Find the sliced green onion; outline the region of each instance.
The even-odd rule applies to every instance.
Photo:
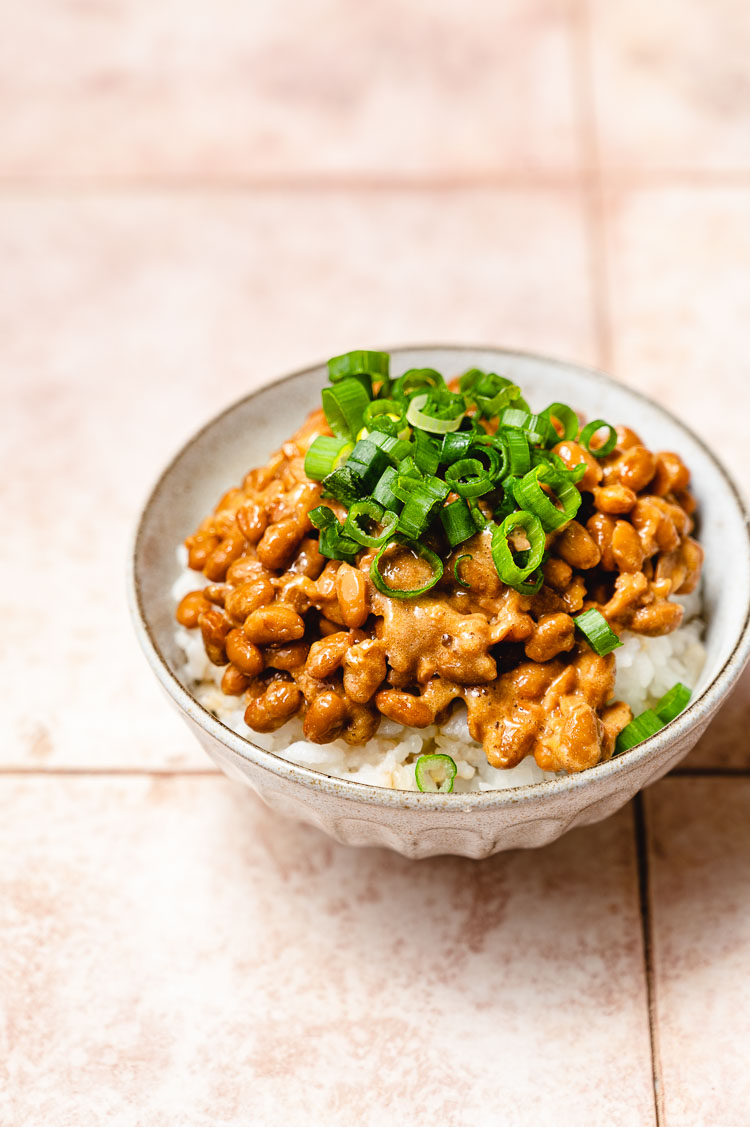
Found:
[[[514,486],[518,479],[514,477],[508,477],[502,482],[503,494],[502,501],[497,505],[493,511],[493,517],[496,521],[501,522],[509,515],[517,510],[516,500],[513,492]]]
[[[445,754],[427,754],[419,757],[415,766],[415,777],[418,789],[422,792],[437,793],[448,793],[452,792],[457,770],[456,762],[449,756]],[[442,780],[438,785],[432,773],[442,774]]]
[[[327,506],[319,506],[309,511],[308,515],[310,520],[314,527],[320,530],[339,524],[338,519],[332,509]]]
[[[376,399],[369,403],[363,412],[363,421],[366,427],[377,427],[384,432],[396,436],[404,425],[404,417],[401,405],[394,399]]]
[[[346,464],[339,467],[326,476],[322,483],[323,487],[322,496],[339,501],[347,507],[363,496],[366,490],[362,480]]]
[[[362,350],[355,350],[330,359],[328,363],[329,378],[333,384],[349,376],[365,374],[384,380],[388,380],[389,372],[390,357],[388,353]]]
[[[508,451],[508,464],[510,474],[515,477],[521,477],[527,473],[531,467],[531,459],[528,439],[525,433],[515,428],[503,429],[502,435]]]
[[[398,472],[393,466],[389,466],[382,474],[372,493],[372,499],[379,504],[385,509],[397,513],[401,511],[403,502],[396,496],[391,487],[398,477]]]
[[[379,503],[371,499],[365,499],[354,503],[350,508],[343,526],[343,534],[361,545],[368,547],[380,547],[388,540],[395,530],[398,520],[397,514],[391,511],[385,512]],[[360,522],[364,519],[369,519],[381,525],[381,531],[378,535],[374,536],[366,532]]]
[[[493,529],[491,550],[496,569],[500,578],[503,582],[524,594],[532,593],[530,586],[539,589],[541,576],[537,576],[530,585],[526,582],[532,574],[541,564],[545,548],[545,533],[537,516],[531,512],[520,511],[511,514]],[[523,529],[531,547],[515,556],[511,541],[514,531],[518,528]]]
[[[461,392],[469,392],[475,388],[481,379],[486,378],[487,373],[477,368],[472,368],[463,373],[459,379],[459,387]]]
[[[339,437],[348,438],[354,437],[362,427],[363,413],[370,401],[367,391],[356,378],[345,378],[332,386],[324,388],[322,392],[322,404],[326,419],[333,433]]]
[[[451,464],[456,461],[465,456],[474,439],[474,435],[470,432],[462,431],[455,432],[446,434],[443,439],[440,454],[440,462],[443,464]]]
[[[324,477],[334,469],[342,456],[351,451],[353,445],[344,438],[319,435],[315,439],[307,451],[304,464],[304,470],[307,477],[314,481],[322,481]]]
[[[459,496],[466,498],[475,498],[491,491],[495,485],[486,468],[477,458],[464,458],[454,463],[446,470],[445,479]]]
[[[400,501],[406,502],[417,487],[424,480],[424,476],[417,466],[412,458],[406,458],[399,465],[397,475],[391,486],[393,492]]]
[[[445,382],[441,374],[434,369],[428,368],[421,369],[411,369],[395,381],[391,389],[391,394],[397,398],[406,399],[415,392],[445,387]]]
[[[558,439],[569,441],[575,439],[578,434],[579,426],[579,420],[577,414],[568,405],[558,402],[553,402],[542,414],[557,420],[563,428],[562,436],[558,435]]]
[[[682,712],[687,705],[692,695],[692,691],[685,684],[678,682],[654,705],[654,712],[665,725],[674,719]]]
[[[435,411],[439,406],[439,401],[431,401],[430,393],[421,393],[412,396],[407,412],[406,419],[410,425],[435,434],[443,435],[458,429],[465,414],[465,406],[460,396],[454,396],[458,411],[447,417],[439,417],[425,409],[432,406]]]
[[[351,471],[362,483],[361,495],[365,495],[376,483],[388,465],[388,458],[381,446],[368,437],[357,441],[347,459],[344,467]]]
[[[648,709],[632,720],[619,734],[616,741],[614,754],[617,755],[628,750],[659,732],[665,726],[654,710]]]
[[[581,446],[596,458],[602,458],[614,451],[617,441],[616,429],[604,420],[598,419],[589,423],[582,429],[579,441]],[[609,435],[602,445],[592,447],[591,442],[595,434],[603,428],[607,428]]]
[[[426,474],[435,474],[439,464],[439,449],[429,435],[422,430],[415,430],[413,433],[414,461],[420,471]]]
[[[459,571],[459,566],[464,559],[473,559],[473,555],[466,553],[461,555],[455,560],[453,568],[453,573],[455,581],[461,586],[465,588],[470,588],[471,584],[461,578]]]
[[[471,509],[465,500],[461,498],[439,510],[439,514],[446,536],[451,547],[455,547],[476,534],[477,528]]]
[[[677,682],[656,704],[653,709],[648,709],[632,720],[618,735],[615,747],[615,755],[631,749],[659,731],[667,724],[673,720],[684,710],[692,695],[692,691],[681,682]]]
[[[381,593],[397,598],[413,598],[421,595],[428,591],[439,582],[443,574],[443,563],[437,555],[420,542],[396,536],[379,549],[370,566],[370,576],[374,584]],[[411,589],[402,589],[391,587],[381,573],[379,569],[381,559],[385,551],[396,543],[407,548],[431,565],[433,573],[428,582],[419,587]]]
[[[318,546],[319,553],[328,558],[343,560],[350,562],[354,560],[360,548],[359,544],[342,534],[342,527],[332,510],[324,505],[310,511],[309,516],[312,524],[320,531]]]
[[[368,441],[380,448],[393,466],[397,466],[407,457],[412,454],[414,449],[412,443],[398,437],[375,430],[370,432],[367,437]]]
[[[488,418],[493,418],[512,403],[517,402],[521,394],[520,388],[509,381],[505,381],[504,385],[498,388],[491,397],[477,394],[473,397],[481,416]],[[501,377],[494,377],[500,380]]]
[[[595,653],[601,656],[605,656],[623,644],[617,634],[612,630],[607,621],[598,609],[592,608],[573,618],[575,625],[582,633]]]
[[[493,373],[486,373],[478,369],[471,369],[460,378],[459,387],[469,400],[476,405],[480,415],[487,418],[495,417],[501,410],[520,398],[520,388],[506,378]]]
[[[501,410],[499,417],[499,425],[503,427],[513,427],[519,429],[528,435],[529,440],[535,444],[550,445],[560,439],[549,418],[544,415],[535,415],[516,407]]]
[[[506,447],[502,440],[487,434],[481,435],[475,434],[467,456],[487,460],[487,472],[494,483],[498,483],[508,473],[508,459]]]
[[[568,468],[559,455],[553,451],[549,450],[543,451],[539,450],[532,453],[532,464],[537,465],[545,462],[551,465],[557,474],[576,485],[582,480],[588,468],[587,462],[583,461],[570,468]]]
[[[449,486],[438,478],[433,476],[417,484],[406,501],[398,521],[398,531],[410,539],[416,540],[426,531],[450,491]]]
[[[487,525],[488,521],[481,509],[479,507],[476,499],[471,499],[467,502],[469,507],[473,522],[477,531],[483,531]]]
[[[360,433],[359,437],[364,437],[374,432],[379,432],[396,437],[405,431],[405,424],[401,424],[396,421],[387,413],[382,414],[377,415],[367,427],[363,428],[364,434]]]
[[[532,469],[519,481],[514,484],[513,491],[519,506],[534,513],[539,519],[545,531],[551,531],[569,522],[576,514],[582,502],[581,494],[573,484],[561,476],[550,465],[542,464]],[[540,486],[540,481],[550,486],[562,506],[561,510],[557,508]]]

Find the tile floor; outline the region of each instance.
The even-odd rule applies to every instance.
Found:
[[[132,638],[123,599],[123,562],[136,511],[160,465],[208,414],[282,371],[348,347],[426,340],[497,342],[601,364],[679,412],[718,446],[750,493],[747,439],[750,218],[750,18],[739,0],[620,4],[615,0],[491,0],[353,4],[332,0],[230,3],[35,0],[9,9],[0,49],[0,375],[3,387],[2,480],[0,782],[0,1124],[12,1127],[168,1127],[386,1124],[743,1127],[748,1123],[750,800],[750,673],[685,764],[620,815],[535,853],[505,855],[480,864],[445,858],[413,865],[382,851],[348,851],[276,816],[214,771],[160,696]]]

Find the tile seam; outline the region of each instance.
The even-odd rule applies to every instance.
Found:
[[[637,866],[638,887],[646,984],[652,1081],[656,1127],[664,1127],[664,1102],[663,1081],[658,1040],[658,1026],[656,1006],[656,991],[653,958],[653,902],[649,855],[649,836],[644,796],[639,792],[633,802],[634,830]]]
[[[590,38],[590,13],[587,0],[578,0],[572,11],[570,29],[573,84],[577,110],[582,178],[584,182],[584,197],[593,325],[597,348],[599,366],[606,371],[611,370],[612,354],[611,326],[604,205],[604,188],[601,168],[595,108]]]
[[[600,164],[593,168],[585,161],[579,168],[568,172],[523,171],[445,176],[438,173],[418,178],[370,178],[344,174],[328,177],[317,177],[305,174],[264,178],[236,176],[206,180],[198,177],[185,179],[165,177],[147,179],[124,176],[100,177],[17,177],[0,174],[0,197],[46,198],[62,196],[179,195],[250,195],[276,191],[295,192],[411,193],[491,190],[500,191],[586,191],[595,183],[603,196],[616,185],[618,190],[630,192],[687,188],[710,191],[725,188],[750,189],[750,171],[725,169],[641,170],[608,167]]]

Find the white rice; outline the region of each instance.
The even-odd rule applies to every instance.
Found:
[[[521,786],[554,778],[556,773],[541,770],[531,755],[514,768],[505,771],[488,765],[482,745],[469,736],[465,706],[457,707],[446,724],[415,731],[383,718],[375,737],[364,747],[351,747],[341,739],[321,746],[303,739],[301,719],[296,717],[272,734],[250,733],[244,722],[244,699],[225,695],[220,688],[223,669],[212,664],[206,656],[200,632],[176,626],[176,642],[186,658],[180,674],[186,686],[201,705],[238,734],[287,760],[328,775],[392,789],[417,790],[413,766],[419,755],[433,751],[450,755],[458,765],[454,792],[481,791]],[[694,689],[705,662],[700,594],[696,593],[676,600],[686,608],[682,627],[668,636],[651,638],[625,632],[616,654],[617,668],[615,698],[624,700],[636,714],[653,705],[677,680]],[[172,595],[176,603],[187,593],[207,583],[201,574],[186,568],[186,550],[179,548],[179,559],[183,570],[173,586]]]

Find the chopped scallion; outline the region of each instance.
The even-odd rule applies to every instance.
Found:
[[[471,510],[465,499],[461,498],[439,510],[440,519],[450,546],[454,547],[475,535],[478,530]]]
[[[471,584],[460,577],[460,565],[464,559],[473,559],[473,555],[466,553],[457,557],[454,563],[453,572],[454,578],[459,585],[465,588],[470,588]]]
[[[619,734],[616,741],[614,754],[616,755],[628,750],[660,731],[664,725],[654,710],[648,709],[632,720]]]
[[[356,378],[345,378],[332,386],[324,388],[322,392],[322,403],[327,422],[335,435],[348,439],[353,438],[362,427],[363,415],[370,400],[366,390]]]
[[[422,792],[437,793],[452,793],[455,778],[457,773],[457,765],[451,757],[445,754],[427,754],[419,757],[415,766],[415,778],[418,789]]]
[[[602,458],[614,451],[617,441],[616,429],[604,420],[598,419],[589,423],[582,429],[579,441],[581,446],[596,458]],[[591,446],[592,439],[598,431],[605,428],[608,430],[608,437],[601,445]]]
[[[600,656],[605,656],[623,644],[616,633],[612,629],[600,611],[594,607],[572,618],[575,625],[584,636],[593,650]]]
[[[536,585],[536,590],[541,584],[541,576],[534,580],[529,579],[541,563],[545,548],[545,535],[541,523],[536,515],[527,511],[520,511],[511,514],[493,528],[491,552],[500,579],[509,586],[525,594],[534,592],[530,589]],[[529,547],[516,552],[513,539],[519,529],[523,532],[528,543]]]
[[[306,476],[314,481],[320,481],[335,468],[339,460],[352,450],[352,444],[344,438],[318,435],[310,446],[305,457],[304,468]]]
[[[677,682],[657,703],[654,707],[655,712],[665,725],[673,720],[682,712],[689,702],[693,692],[683,683]]]
[[[410,598],[417,597],[427,592],[439,582],[443,574],[443,563],[439,556],[420,542],[396,536],[379,549],[370,566],[370,575],[374,584],[380,592],[395,598]],[[395,544],[406,548],[429,564],[432,570],[432,574],[427,582],[415,588],[407,589],[392,587],[381,573],[380,566],[384,553]]]

